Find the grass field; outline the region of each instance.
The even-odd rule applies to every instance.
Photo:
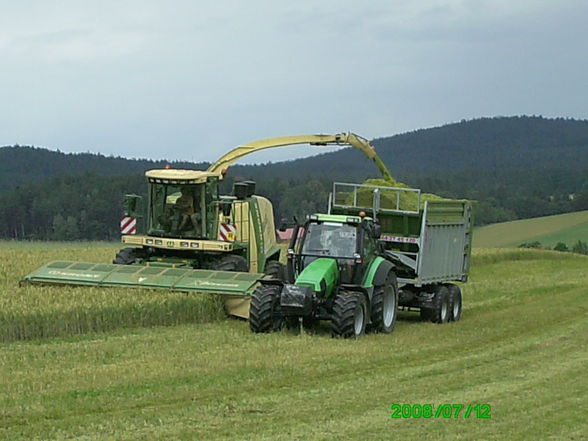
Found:
[[[565,243],[570,247],[579,240],[588,242],[588,211],[582,211],[573,213],[500,223],[477,228],[474,233],[473,240],[473,246],[477,248],[512,247],[516,247],[525,242],[539,241],[545,246],[552,247],[559,242]]]
[[[159,328],[121,320],[109,332],[76,334],[80,329],[61,329],[62,337],[0,342],[0,440],[373,440],[402,439],[435,440],[585,440],[588,427],[584,412],[588,406],[588,256],[532,250],[477,250],[473,260],[471,281],[464,286],[464,315],[460,322],[442,326],[418,321],[413,313],[404,313],[391,335],[368,335],[356,341],[332,340],[325,328],[311,334],[251,335],[245,321],[194,315],[192,321]],[[2,312],[8,305],[16,319],[54,306],[53,320],[77,320],[75,315],[58,316],[70,306],[109,317],[108,313],[135,303],[137,311],[157,303],[154,293],[140,290],[94,290],[70,289],[41,294],[45,288],[18,287],[17,280],[35,265],[51,259],[108,260],[112,256],[106,249],[89,248],[41,250],[1,250]],[[463,418],[451,419],[390,419],[391,403],[489,403],[492,419]],[[19,313],[14,306],[19,300],[27,304]],[[164,308],[157,314],[174,314]],[[90,297],[100,296],[100,303]]]

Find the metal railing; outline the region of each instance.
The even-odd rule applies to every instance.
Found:
[[[331,204],[331,208],[350,208],[364,210],[374,210],[376,213],[381,212],[390,212],[410,214],[420,214],[421,194],[420,189],[378,186],[358,184],[335,182],[333,185],[333,191],[330,200]]]

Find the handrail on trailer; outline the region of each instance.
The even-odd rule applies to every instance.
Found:
[[[397,187],[387,187],[363,184],[359,184],[338,182],[333,182],[333,191],[330,198],[329,211],[333,208],[353,209],[362,210],[372,210],[376,213],[381,211],[382,212],[419,215],[421,202],[421,189]],[[413,194],[416,194],[416,209],[401,209],[402,201],[401,194],[411,195],[410,198],[414,198]],[[359,204],[358,190],[362,189],[371,189],[372,198],[371,202],[371,206],[364,204]],[[382,193],[394,193],[395,208],[382,207]],[[342,189],[347,187],[347,192]]]

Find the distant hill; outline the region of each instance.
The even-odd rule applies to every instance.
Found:
[[[569,247],[579,240],[588,242],[588,211],[583,211],[551,216],[520,220],[500,223],[484,226],[476,229],[473,238],[473,246],[477,248],[504,247],[516,247],[522,244],[537,241],[545,246],[552,247],[559,242],[565,243]]]
[[[372,140],[378,152],[396,178],[407,181],[416,175],[441,174],[475,170],[495,173],[515,169],[536,170],[557,168],[571,170],[588,168],[588,121],[558,118],[554,119],[522,116],[513,117],[482,118]],[[0,147],[0,191],[25,183],[63,174],[74,174],[89,172],[107,176],[140,173],[147,169],[161,167],[170,162],[112,157],[88,153],[68,154],[40,148],[18,147]],[[237,165],[230,169],[232,175],[256,178],[291,178],[323,176],[328,179],[362,180],[378,173],[371,162],[352,147],[295,160],[259,165]],[[207,168],[208,163],[173,162],[174,166],[199,169]]]
[[[44,148],[20,146],[8,146],[0,148],[0,193],[23,184],[39,181],[55,176],[68,175],[74,175],[89,172],[104,176],[113,176],[140,173],[148,169],[164,167],[169,161],[156,161],[144,159],[128,159],[120,157],[108,157],[99,154],[83,153],[72,154],[49,150]],[[206,164],[195,164],[184,162],[173,162],[174,166],[178,167],[202,168]]]
[[[376,149],[396,179],[427,192],[447,197],[477,200],[475,221],[480,225],[588,209],[588,121],[521,116],[476,119],[373,140]],[[169,162],[111,157],[87,153],[69,154],[39,148],[14,146],[0,148],[0,237],[54,239],[110,238],[117,236],[116,219],[124,192],[145,194],[146,186],[142,173],[148,169],[162,167]],[[355,149],[348,148],[307,158],[276,163],[233,166],[223,184],[222,192],[229,192],[234,179],[255,179],[259,193],[273,200],[276,218],[299,216],[323,210],[333,181],[360,182],[379,174],[372,162]],[[175,168],[206,169],[208,163],[171,162]]]

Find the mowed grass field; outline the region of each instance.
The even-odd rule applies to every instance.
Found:
[[[419,321],[414,313],[402,313],[394,333],[387,335],[368,335],[356,341],[331,339],[325,327],[314,333],[251,335],[246,322],[218,315],[219,304],[206,297],[191,300],[194,310],[183,319],[169,318],[161,323],[133,321],[142,317],[169,317],[184,313],[183,306],[176,310],[168,306],[191,297],[153,291],[18,286],[18,281],[25,273],[48,260],[63,259],[110,261],[113,251],[84,245],[77,248],[0,250],[1,310],[5,329],[18,320],[32,324],[36,318],[49,325],[46,316],[63,323],[52,330],[58,335],[43,338],[5,333],[0,346],[0,440],[8,440],[436,440],[586,440],[588,396],[588,256],[533,250],[476,250],[470,282],[464,285],[464,315],[460,322],[441,326]],[[391,419],[389,407],[393,403],[426,404],[490,404],[492,418],[435,418]],[[72,324],[94,322],[94,329]],[[133,320],[125,320],[128,310],[137,314]]]
[[[570,247],[579,240],[588,242],[588,210],[566,214],[514,221],[494,224],[476,228],[473,238],[473,246],[477,248],[510,247],[518,247],[521,243],[539,241],[543,245],[551,248],[559,242],[563,242]]]

